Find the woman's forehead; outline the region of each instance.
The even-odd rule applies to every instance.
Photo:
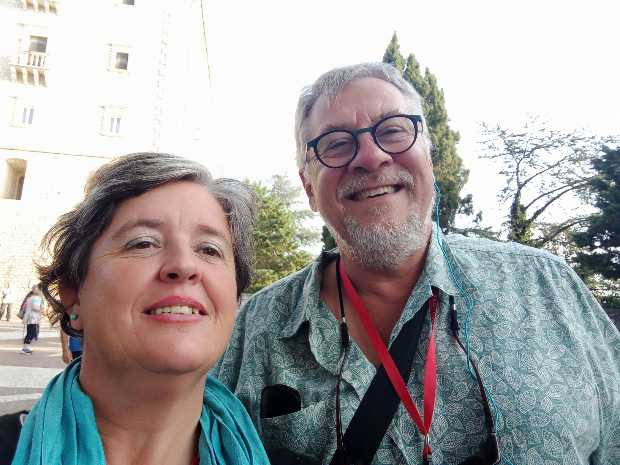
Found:
[[[206,232],[210,231],[229,238],[230,234],[226,214],[219,203],[206,187],[194,182],[186,181],[181,181],[163,185],[132,198],[126,200],[117,207],[108,229],[116,236],[129,228],[142,227],[156,229],[167,227],[192,228]]]

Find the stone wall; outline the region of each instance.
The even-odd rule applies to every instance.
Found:
[[[104,158],[56,155],[30,152],[6,153],[0,152],[0,163],[5,163],[6,157],[25,159],[28,166],[21,200],[0,199],[0,287],[4,287],[8,280],[17,291],[18,302],[37,281],[35,261],[42,259],[39,246],[45,233],[62,213],[66,212],[82,199],[85,180],[91,172],[108,159]]]

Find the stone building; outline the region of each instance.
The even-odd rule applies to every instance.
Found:
[[[9,280],[22,296],[35,280],[33,259],[38,259],[40,238],[58,216],[81,199],[85,180],[90,172],[112,157],[136,151],[165,151],[181,154],[200,160],[207,135],[203,127],[204,113],[209,106],[207,63],[201,3],[194,0],[171,2],[157,0],[0,0],[0,288]]]

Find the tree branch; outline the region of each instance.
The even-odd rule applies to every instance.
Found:
[[[581,218],[572,219],[560,224],[554,231],[549,234],[544,234],[542,238],[535,240],[535,247],[540,248],[557,237],[560,234],[573,226],[587,222],[588,217],[579,217]]]
[[[561,186],[551,190],[543,193],[534,199],[523,208],[526,210],[529,208],[535,203],[542,198],[546,197],[560,190],[570,187],[573,189],[576,189],[580,187],[588,184],[595,177],[590,177],[592,178],[578,180],[572,183],[564,184]]]

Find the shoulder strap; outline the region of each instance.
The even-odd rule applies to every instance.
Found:
[[[398,407],[400,400],[391,383],[383,366],[380,366],[352,419],[344,435],[344,447],[347,452],[349,461],[355,464],[370,464],[391,422]],[[392,344],[389,351],[406,384],[409,380],[412,362],[417,349],[424,321],[429,309],[429,301],[427,301],[421,310],[410,320],[404,324],[399,334]],[[331,461],[331,465],[339,465],[344,459],[335,454]]]

